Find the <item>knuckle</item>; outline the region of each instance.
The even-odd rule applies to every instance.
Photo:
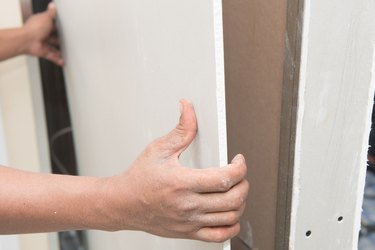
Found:
[[[241,217],[245,211],[246,207],[246,203],[245,203],[240,207],[239,212],[239,217]]]
[[[244,190],[245,188],[244,195],[246,199],[247,197],[250,189],[250,185],[249,181],[245,180],[244,181]]]
[[[232,212],[228,214],[227,217],[227,224],[230,225],[234,225],[238,223],[239,219],[240,218],[238,213],[234,212]]]
[[[244,185],[247,192],[250,188],[250,184],[249,181],[245,179],[244,181]]]
[[[230,178],[223,178],[222,180],[221,178],[220,187],[219,185],[220,191],[225,192],[229,191],[232,185],[231,186],[231,182]]]
[[[233,233],[230,238],[232,238],[239,234],[240,232],[240,223],[237,223],[234,228]]]
[[[244,199],[242,195],[237,195],[236,199],[235,197],[234,200],[232,202],[233,206],[235,209],[239,209],[244,203]]]
[[[225,241],[225,240],[222,233],[218,232],[214,232],[211,236],[209,240],[211,242],[220,243],[224,241]]]
[[[241,165],[242,170],[243,169],[245,176],[247,173],[247,164],[245,158],[242,164]]]
[[[196,202],[192,201],[183,201],[179,203],[177,207],[178,207],[179,212],[183,215],[189,215],[191,214],[198,209],[198,206]]]
[[[245,163],[244,163],[240,165],[239,170],[239,176],[240,176],[244,178],[246,177],[247,173],[247,167]]]
[[[224,242],[230,238],[230,234],[225,230],[219,230],[213,234],[212,241],[217,243],[221,243]]]
[[[241,191],[243,190],[235,189],[237,190],[233,190],[233,192],[230,192],[230,198],[229,198],[233,208],[237,210],[245,203],[246,197],[246,192]]]
[[[246,197],[249,191],[250,186],[248,181],[247,180],[243,180],[242,187],[241,192],[242,190],[243,196],[244,196]]]
[[[234,178],[238,179],[242,179],[246,178],[247,174],[247,167],[245,163],[242,163],[237,166],[230,168],[231,172],[231,174]]]

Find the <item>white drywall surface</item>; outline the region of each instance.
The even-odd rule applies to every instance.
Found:
[[[221,2],[194,0],[188,1],[160,0],[88,1],[57,0],[60,29],[63,40],[63,48],[66,61],[65,74],[66,79],[80,174],[95,176],[107,176],[123,172],[146,146],[152,140],[169,132],[177,122],[179,114],[178,100],[186,97],[194,104],[198,119],[199,132],[194,144],[182,155],[182,163],[186,166],[202,168],[226,164],[226,142],[223,53],[221,15]],[[89,248],[94,250],[109,249],[170,249],[189,250],[193,249],[212,250],[222,249],[224,244],[212,244],[195,241],[166,239],[139,232],[126,232],[110,233],[90,231],[88,235]]]
[[[299,100],[294,179],[292,222],[290,249],[303,250],[329,249],[335,250],[356,249],[360,224],[360,216],[363,193],[368,139],[375,80],[374,74],[375,14],[375,1],[361,1],[352,0],[344,1],[334,0],[330,1],[318,0],[311,1],[307,0],[305,5],[304,32],[302,46],[301,75]],[[307,232],[312,233],[308,237]]]

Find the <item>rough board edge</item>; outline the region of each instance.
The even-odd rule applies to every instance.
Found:
[[[305,74],[299,70],[303,69],[303,59],[304,53],[303,48],[306,48],[306,44],[302,44],[307,31],[306,17],[304,11],[305,7],[305,0],[288,0],[287,5],[287,18],[285,40],[284,71],[283,79],[282,102],[280,128],[279,163],[278,189],[277,200],[276,232],[275,237],[275,249],[289,249],[290,239],[293,235],[291,226],[292,222],[291,213],[293,209],[292,205],[293,189],[296,173],[294,173],[295,158],[296,138],[297,120],[302,118],[297,114],[298,110],[303,104],[299,97],[299,92],[303,89],[300,84]]]

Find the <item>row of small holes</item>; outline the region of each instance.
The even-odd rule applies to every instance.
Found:
[[[305,235],[306,235],[307,239],[308,238],[312,235],[312,231],[308,230]],[[338,217],[337,221],[340,222],[344,221],[343,220],[343,216],[339,216],[341,217]]]

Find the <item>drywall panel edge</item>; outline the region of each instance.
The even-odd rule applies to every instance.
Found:
[[[216,96],[217,102],[218,124],[218,132],[219,154],[219,158],[220,166],[224,166],[228,164],[227,143],[226,111],[225,92],[225,78],[224,55],[224,42],[223,19],[222,0],[213,0],[214,18],[215,53],[216,71]],[[223,244],[223,250],[231,250],[231,245],[230,239]]]

